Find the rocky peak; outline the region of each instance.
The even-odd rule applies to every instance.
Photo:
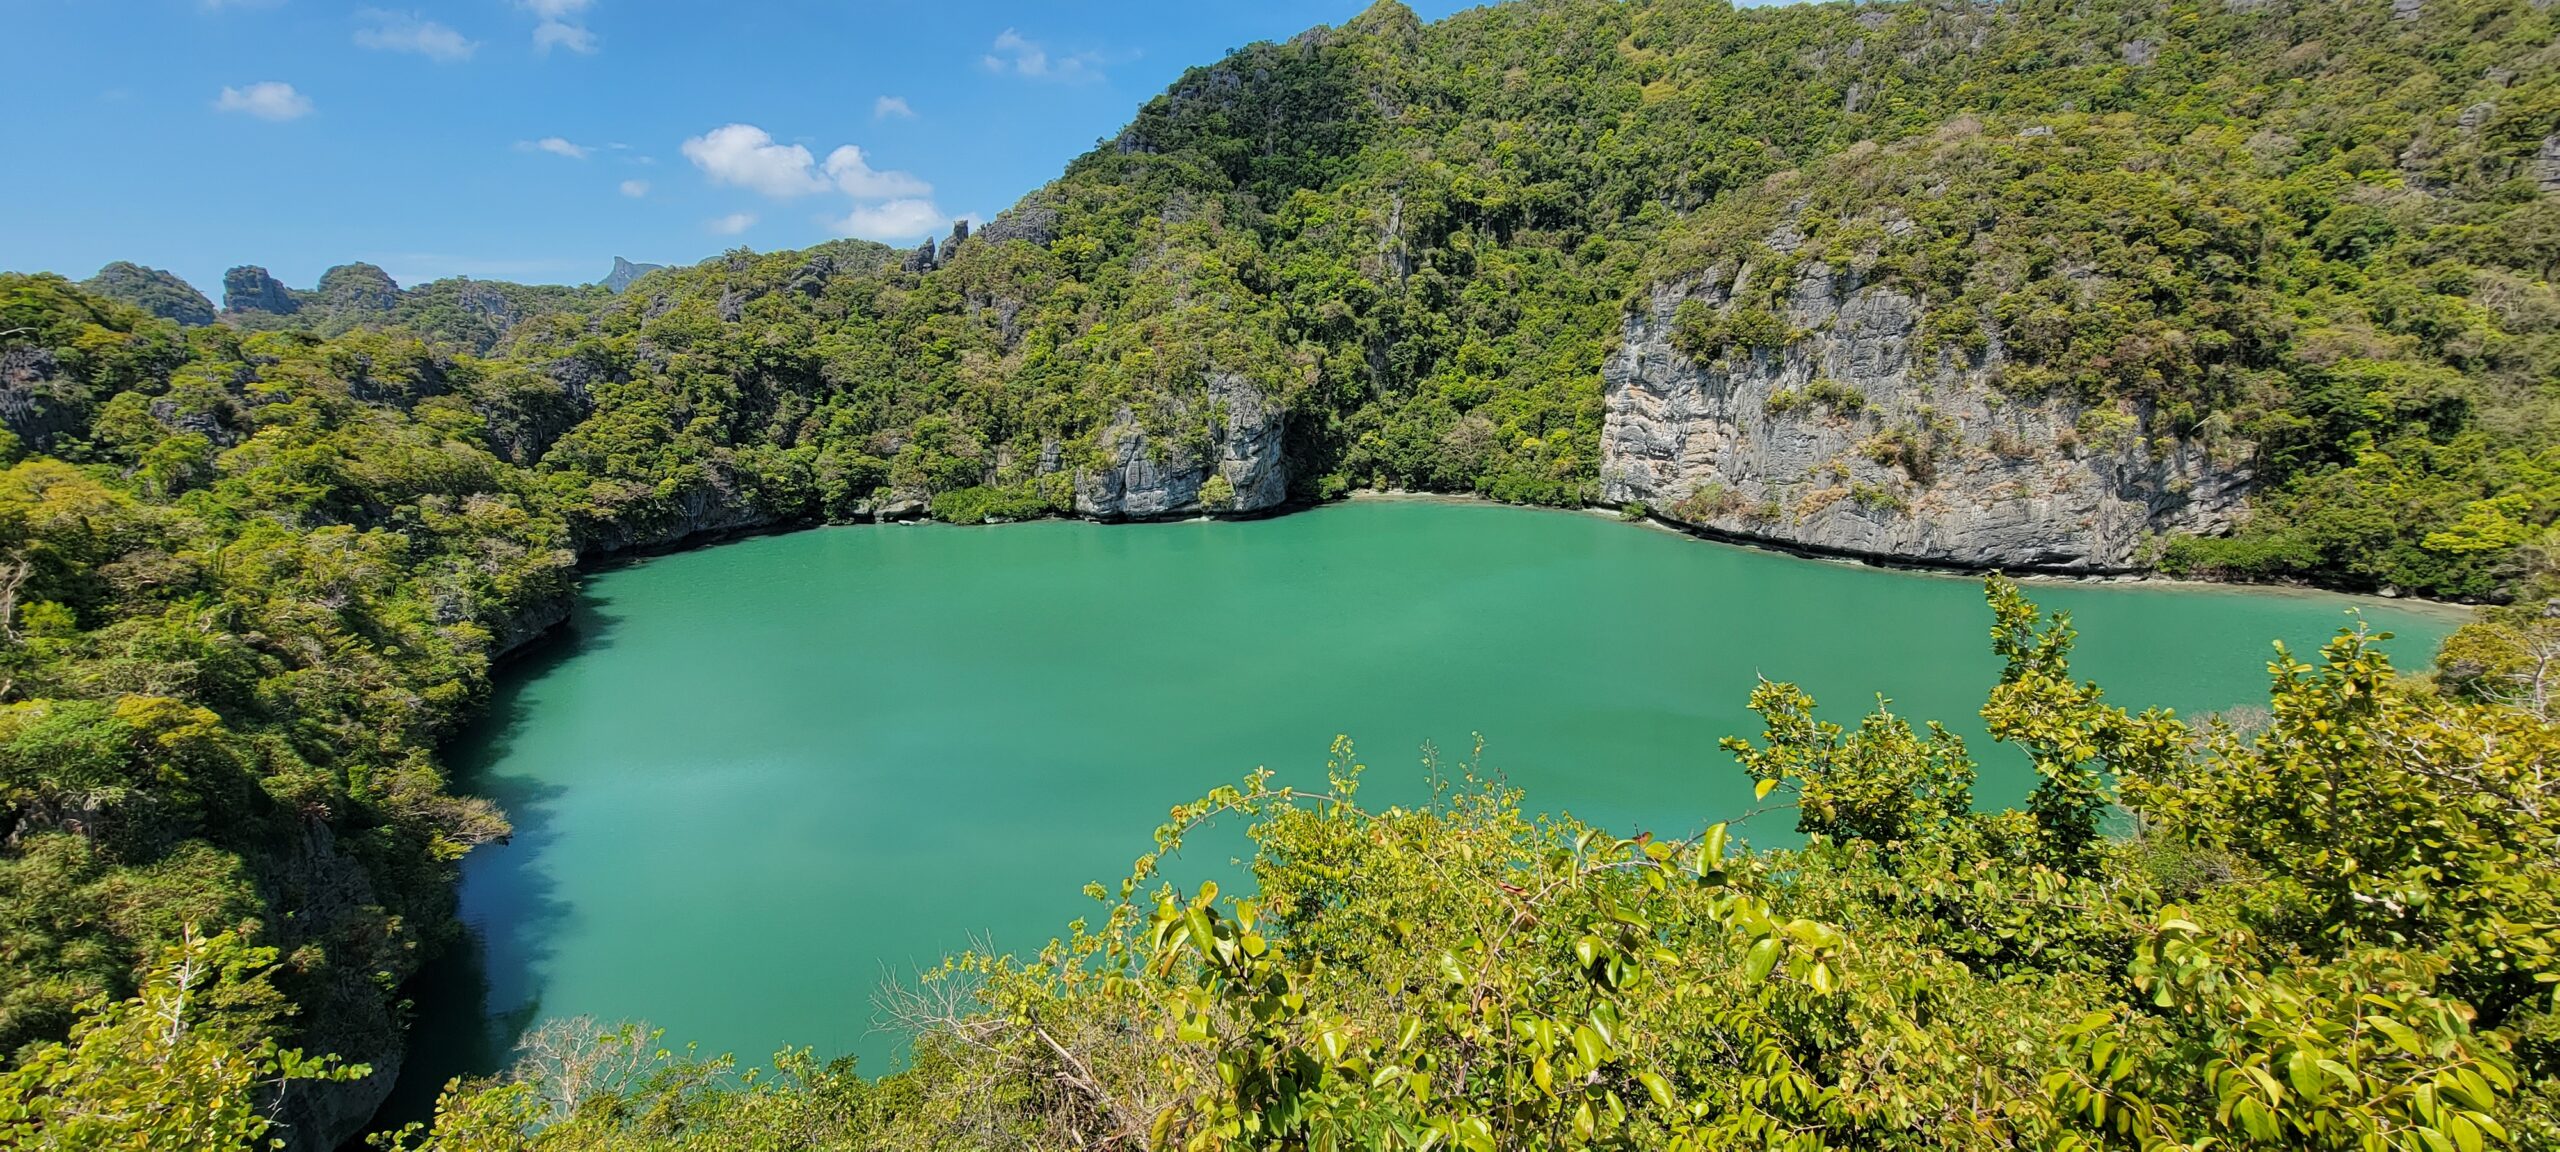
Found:
[[[964,219],[954,221],[951,233],[942,243],[938,258],[937,264],[948,264],[954,257],[960,245],[967,240],[970,234],[969,222]]]
[[[927,238],[914,250],[907,255],[902,264],[903,271],[913,273],[929,272],[937,268],[936,245],[933,239]]]
[[[331,267],[323,273],[311,302],[335,311],[386,313],[396,308],[401,301],[401,288],[382,268],[368,263],[353,263]]]
[[[1423,29],[1422,22],[1414,10],[1397,0],[1378,0],[1343,26],[1347,32],[1377,36],[1401,43],[1410,43],[1419,39]]]
[[[212,302],[193,286],[173,273],[118,260],[108,264],[81,286],[88,291],[138,307],[156,316],[185,325],[211,324],[216,314]]]
[[[289,315],[300,311],[301,300],[295,293],[260,266],[239,266],[228,270],[224,277],[223,312],[228,313],[265,313],[277,315]]]
[[[666,265],[634,263],[621,256],[615,256],[612,271],[599,284],[614,294],[620,294],[634,281],[646,274],[663,269]]]

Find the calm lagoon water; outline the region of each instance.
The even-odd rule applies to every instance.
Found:
[[[465,861],[461,908],[480,948],[421,979],[416,1047],[394,1112],[417,1116],[444,1076],[497,1067],[522,1027],[555,1015],[646,1019],[680,1042],[758,1062],[784,1043],[858,1055],[872,1072],[895,1066],[900,1044],[872,1027],[874,990],[977,940],[1027,953],[1091,907],[1080,887],[1122,875],[1168,807],[1267,764],[1286,781],[1321,782],[1328,742],[1349,733],[1370,766],[1364,793],[1381,802],[1425,796],[1424,743],[1459,757],[1483,734],[1486,766],[1525,790],[1528,804],[1618,830],[1681,834],[1750,806],[1750,783],[1714,743],[1721,734],[1758,732],[1743,705],[1757,675],[1798,680],[1848,724],[1881,692],[1906,716],[1945,719],[1984,761],[1980,797],[1996,804],[2024,795],[2024,761],[1984,738],[1975,711],[1996,675],[1978,581],[1819,562],[1700,542],[1591,515],[1453,502],[1380,499],[1254,522],[845,527],[761,538],[646,561],[594,577],[568,634],[503,673],[489,722],[453,753],[462,784],[505,805],[518,833]],[[2414,666],[2461,617],[2426,606],[2312,594],[2155,585],[2037,584],[2041,604],[2073,613],[2081,633],[2076,667],[2122,704],[2205,711],[2261,699],[2273,639],[2306,654],[2358,611]]]

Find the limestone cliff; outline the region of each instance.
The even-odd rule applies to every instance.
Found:
[[[1785,295],[1783,339],[1694,358],[1675,345],[1675,315],[1686,300],[1721,315],[1751,271],[1746,267],[1660,288],[1624,325],[1622,346],[1604,366],[1603,498],[1611,503],[1641,502],[1658,515],[1708,531],[1822,552],[1960,566],[2095,572],[2141,569],[2157,534],[2225,530],[2240,512],[2246,488],[2245,445],[2169,437],[2135,407],[2007,397],[1995,385],[2003,359],[1996,335],[1980,355],[1923,350],[1924,306],[1910,295],[1814,263]]]
[[[300,296],[268,273],[262,266],[240,266],[227,270],[224,279],[223,314],[257,313],[288,315],[298,312],[303,304]]]
[[[0,352],[0,424],[24,446],[38,451],[48,448],[55,437],[85,429],[94,408],[88,390],[74,379],[51,349],[20,347]]]
[[[1205,412],[1183,409],[1172,414],[1178,421],[1189,418],[1205,431],[1205,437],[1154,435],[1126,408],[1097,435],[1102,464],[1077,471],[1074,504],[1077,514],[1104,519],[1140,519],[1200,511],[1249,512],[1271,508],[1285,501],[1288,486],[1284,458],[1285,412],[1243,377],[1221,373],[1207,380]]]
[[[665,265],[632,262],[621,256],[615,256],[611,272],[598,283],[609,292],[620,294],[633,282],[650,272],[662,270]]]
[[[618,492],[607,493],[614,516],[572,516],[571,530],[579,555],[591,558],[654,552],[697,541],[753,532],[805,519],[806,512],[784,501],[770,499],[754,489],[753,479],[725,461],[705,461],[669,495],[635,484],[623,484]]]

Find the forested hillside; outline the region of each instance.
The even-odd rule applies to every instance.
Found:
[[[2527,3],[1791,7],[1736,13],[1714,4],[1500,4],[1425,28],[1396,6],[1193,71],[1121,133],[973,238],[891,256],[853,242],[800,253],[737,254],[649,278],[623,298],[451,280],[402,293],[370,265],[341,266],[308,293],[235,269],[233,323],[321,332],[387,327],[515,367],[529,377],[481,408],[528,465],[608,479],[593,514],[598,541],[666,541],[706,528],[930,508],[947,518],[1239,508],[1387,485],[1559,504],[1644,499],[1657,514],[1746,537],[1908,558],[2070,568],[2143,567],[2472,598],[2506,597],[2535,574],[2553,507],[2545,403],[2560,307],[2547,284],[2560,243],[2560,112],[2547,13]],[[1680,416],[1647,410],[1645,387],[1687,388]],[[2002,547],[2042,531],[2054,548]]]
[[[2069,568],[2137,567],[2538,603],[2560,494],[2549,394],[2560,365],[2560,56],[2552,13],[2525,0],[1833,4],[1745,10],[1690,0],[1516,0],[1424,26],[1398,5],[1193,70],[1119,134],[990,224],[912,253],[855,240],[645,273],[619,293],[447,281],[408,290],[353,264],[304,293],[238,269],[221,314],[163,274],[119,264],[90,282],[0,274],[0,746],[10,822],[0,860],[0,1041],[17,1067],[0,1123],[20,1141],[154,1147],[215,1122],[136,1100],[242,1099],[274,1041],[374,1065],[370,1078],[285,1092],[282,1116],[305,1143],[361,1122],[397,1064],[397,986],[449,933],[452,862],[505,820],[445,788],[437,743],[482,704],[491,660],[564,616],[580,559],[817,519],[1251,512],[1374,485],[1556,504],[1628,499],[1700,529],[1833,550]],[[1270,930],[1233,906],[1127,903],[1087,946],[1123,983],[986,965],[919,1050],[973,1095],[934,1096],[932,1072],[873,1087],[804,1067],[807,1092],[704,1096],[697,1069],[667,1068],[553,1141],[643,1145],[770,1108],[896,1144],[930,1118],[946,1142],[1051,1146],[1135,1136],[1240,1142],[1605,1143],[1803,1146],[2010,1142],[2470,1148],[2499,1131],[2548,1146],[2550,869],[2541,677],[2558,645],[2530,608],[2469,633],[2445,663],[2452,695],[2394,684],[2353,644],[2278,684],[2274,726],[2254,741],[2092,710],[2007,610],[2018,741],[2047,752],[2051,789],[2029,814],[1966,816],[1956,751],[1880,719],[1847,739],[1779,717],[1752,770],[1802,790],[1811,849],[1727,866],[1524,824],[1498,794],[1429,813],[1279,812],[1262,873]],[[476,1096],[450,1147],[503,1146],[548,1108],[533,1088]],[[1351,990],[1431,987],[1439,957],[1519,995],[1430,1004]],[[1445,898],[1399,879],[1441,837],[1475,846]],[[2110,798],[2144,814],[2143,839],[2093,840],[2088,820]],[[196,1017],[186,1043],[143,1022],[176,998]],[[1568,934],[1509,945],[1505,917]],[[1181,997],[1168,1034],[1127,1026]],[[1572,907],[1504,903],[1550,883]]]

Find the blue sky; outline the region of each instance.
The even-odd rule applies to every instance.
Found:
[[[373,261],[406,285],[448,275],[572,284],[601,278],[615,254],[653,263],[692,262],[730,247],[795,248],[849,233],[905,242],[961,216],[987,218],[1046,181],[1186,68],[1245,44],[1351,18],[1366,0],[1124,0],[1115,4],[1019,0],[479,0],[403,6],[313,0],[0,0],[1,106],[11,107],[10,176],[0,180],[0,269],[86,276],[116,258],[174,270],[216,298],[225,268],[258,263],[299,288],[337,262]],[[1469,5],[1459,0],[1415,0],[1426,20]]]

